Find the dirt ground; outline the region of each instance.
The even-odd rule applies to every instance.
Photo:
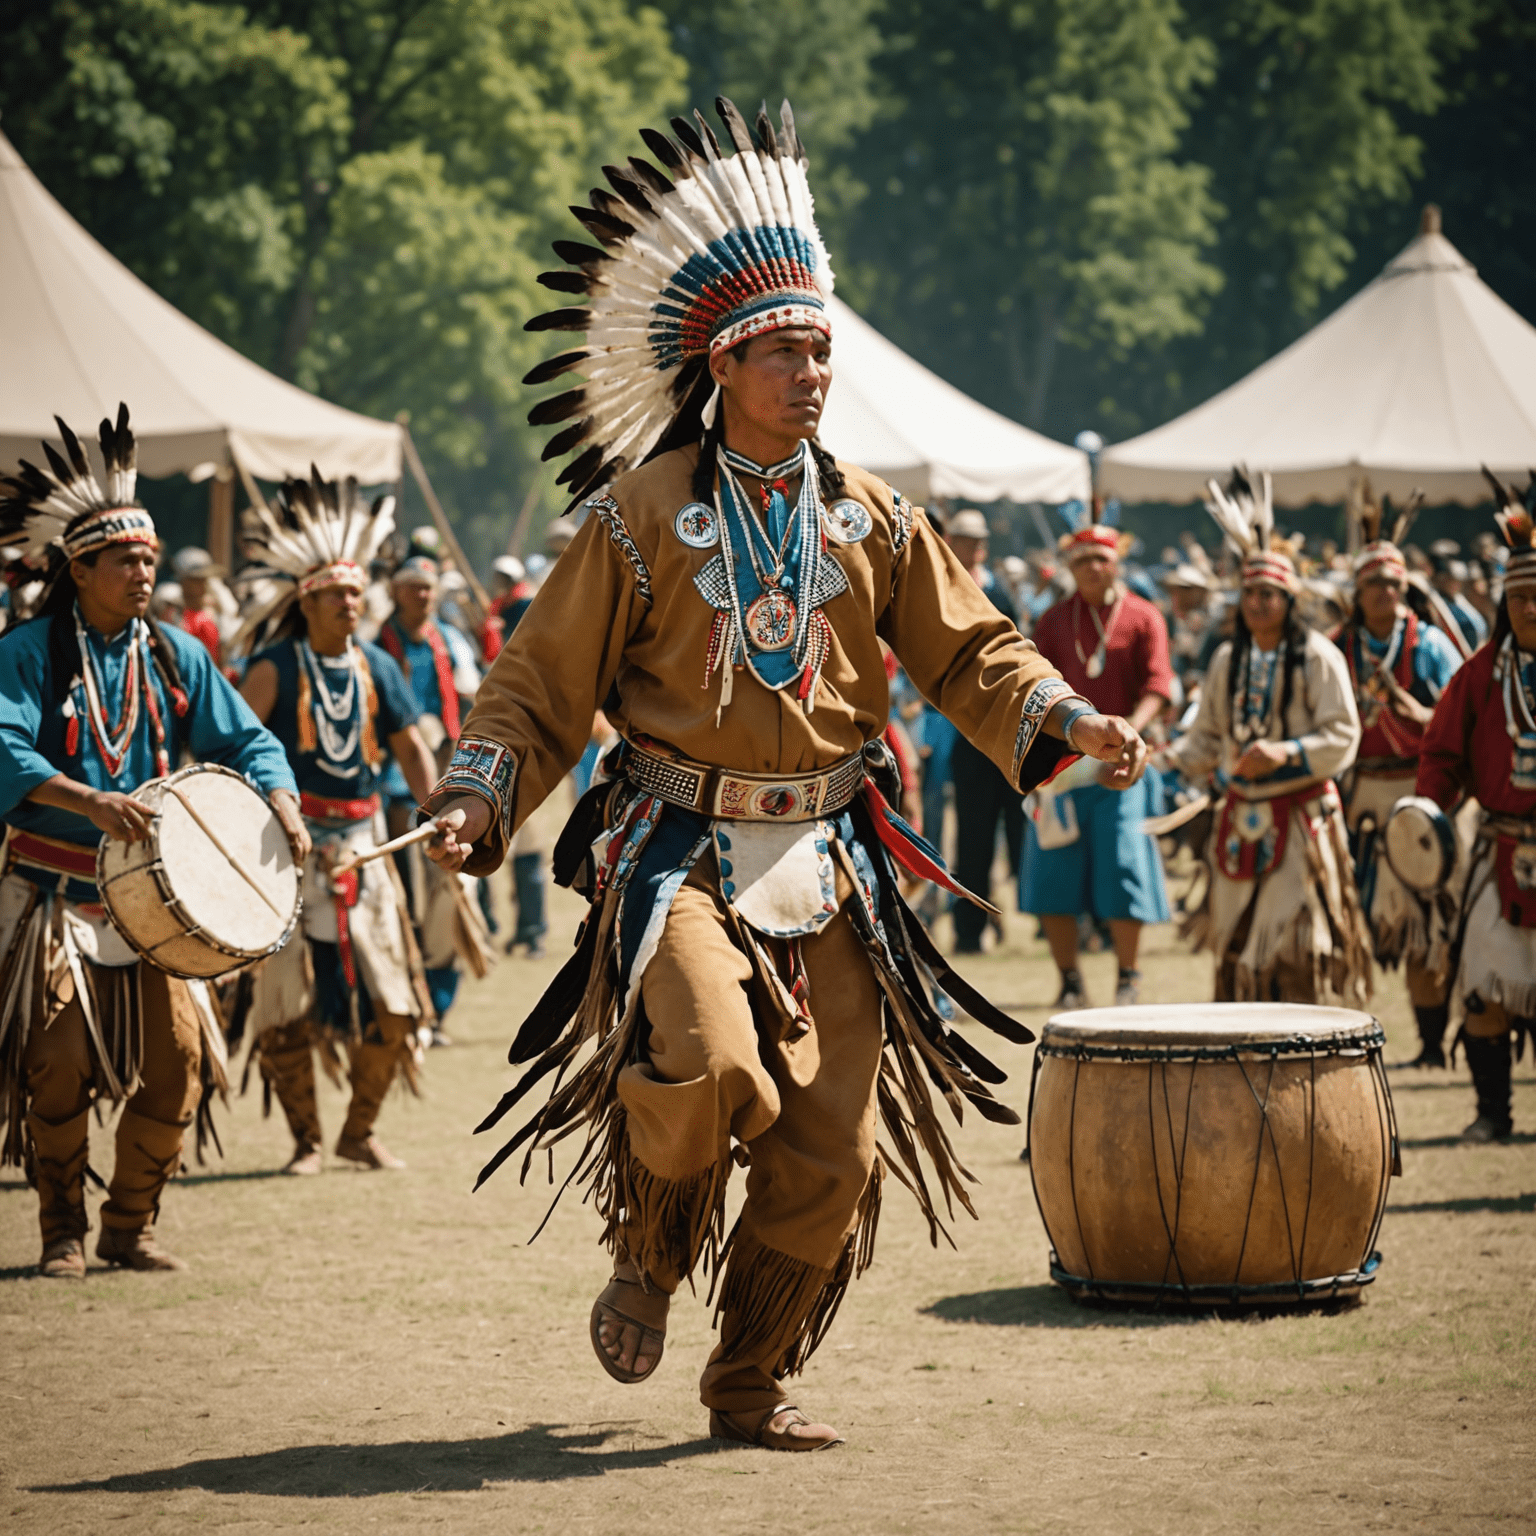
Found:
[[[178,1180],[166,1197],[161,1230],[192,1271],[158,1278],[93,1270],[83,1286],[36,1281],[35,1199],[14,1178],[0,1190],[0,1527],[15,1532],[278,1530],[505,1532],[1119,1532],[1516,1531],[1535,1527],[1536,1083],[1529,1060],[1517,1071],[1516,1142],[1474,1150],[1453,1144],[1473,1109],[1467,1074],[1393,1074],[1405,1161],[1380,1238],[1385,1263],[1363,1306],[1330,1314],[1233,1319],[1084,1309],[1048,1284],[1046,1243],[1015,1130],[967,1123],[959,1144],[979,1180],[980,1222],[957,1226],[958,1252],[933,1251],[904,1192],[888,1194],[875,1266],[849,1295],[829,1340],[794,1389],[804,1405],[843,1428],[847,1447],[807,1459],[714,1445],[694,1388],[710,1342],[703,1300],[679,1299],[659,1378],[638,1389],[613,1384],[590,1358],[588,1308],[606,1273],[590,1211],[567,1201],[530,1247],[549,1195],[503,1171],[475,1196],[469,1190],[488,1146],[467,1133],[510,1077],[503,1052],[523,1012],[562,958],[558,941],[545,961],[510,960],[468,991],[450,1023],[457,1045],[431,1054],[426,1098],[390,1100],[379,1129],[411,1167],[397,1176],[333,1168],[316,1181],[279,1178],[287,1135],[250,1094],[222,1117],[227,1158]],[[1055,975],[1027,920],[1010,914],[1010,943],[967,968],[991,996],[1038,1024]],[[1209,958],[1188,956],[1164,929],[1148,935],[1146,1001],[1208,998]],[[1388,977],[1377,995],[1394,1060],[1412,1054],[1412,1026],[1400,978]],[[1001,1094],[1023,1112],[1028,1051],[983,1039],[1012,1075]],[[1109,1001],[1113,961],[1096,955],[1086,965],[1091,996]],[[573,932],[575,907],[562,894],[555,904],[556,936]],[[322,1107],[331,1135],[341,1125],[341,1097],[328,1089]],[[92,1162],[106,1172],[111,1142],[99,1134]]]

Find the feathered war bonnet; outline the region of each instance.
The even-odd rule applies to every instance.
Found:
[[[1241,586],[1272,585],[1294,597],[1301,587],[1291,545],[1275,534],[1271,475],[1265,470],[1255,485],[1246,468],[1236,466],[1224,488],[1214,477],[1206,483],[1209,496],[1205,507],[1241,561]]]
[[[327,482],[313,465],[309,479],[288,478],[277,491],[275,512],[259,504],[245,511],[241,547],[254,565],[241,572],[241,580],[264,594],[245,619],[231,646],[237,651],[248,645],[252,651],[283,633],[300,596],[337,584],[361,591],[368,587],[368,566],[394,528],[394,497],[385,493],[369,504],[359,494],[356,478]]]
[[[541,363],[523,381],[538,386],[574,370],[587,381],[534,407],[528,418],[534,426],[570,422],[545,445],[544,460],[575,454],[557,478],[576,502],[626,469],[698,437],[715,407],[707,359],[751,337],[794,326],[832,334],[826,305],[834,285],[829,259],[814,220],[805,153],[786,100],[777,132],[761,110],[751,130],[731,101],[718,97],[715,106],[735,153],[727,154],[701,115],[671,119],[672,137],[644,128],[640,136],[664,169],[638,157],[603,170],[614,191],[593,190],[589,206],[571,210],[601,246],[557,240],[554,251],[575,269],[542,274],[539,281],[556,291],[585,296],[584,307],[558,309],[527,322],[528,331],[585,331],[587,345]]]
[[[63,457],[47,441],[41,444],[48,466],[44,470],[23,459],[17,476],[0,476],[0,544],[19,547],[22,580],[42,575],[46,593],[73,560],[116,543],[144,543],[158,550],[158,540],[151,516],[136,500],[136,446],[126,405],[120,403],[116,422],[103,418],[97,435],[105,469],[105,486],[97,480],[84,446],[68,425],[55,416],[65,452]]]
[[[1505,593],[1536,586],[1536,472],[1533,473],[1523,496],[1484,467],[1483,473],[1493,490],[1497,506],[1495,517],[1510,552],[1503,583]]]

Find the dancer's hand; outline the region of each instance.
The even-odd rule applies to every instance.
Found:
[[[492,809],[488,802],[472,795],[455,797],[434,813],[441,832],[426,844],[427,857],[450,873],[460,870],[476,843],[491,826]]]
[[[1129,722],[1120,716],[1095,714],[1079,717],[1072,726],[1072,743],[1083,755],[1112,766],[1101,778],[1108,787],[1118,790],[1129,788],[1141,778],[1148,761],[1148,748],[1142,737]]]
[[[1234,776],[1253,781],[1268,777],[1290,760],[1290,750],[1286,744],[1260,740],[1251,743],[1233,765]]]
[[[93,793],[84,811],[95,826],[112,838],[130,843],[138,842],[148,837],[154,812],[130,795],[117,792],[98,791]]]
[[[288,839],[295,864],[302,866],[312,847],[312,839],[300,810],[300,803],[297,796],[287,790],[275,790],[270,797],[270,803]]]

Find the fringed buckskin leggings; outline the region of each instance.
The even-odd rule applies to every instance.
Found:
[[[710,860],[677,893],[658,949],[641,977],[650,1060],[624,1068],[617,1089],[626,1113],[631,1162],[617,1247],[631,1255],[656,1286],[673,1291],[700,1257],[717,1252],[720,1337],[700,1381],[702,1403],[726,1412],[752,1412],[788,1400],[779,1378],[799,1369],[824,1332],[855,1270],[867,1261],[880,1199],[875,1144],[876,1086],[882,1048],[881,997],[870,963],[844,907],[822,932],[802,942],[812,1027],[801,1031],[766,1021],[761,978],[739,945]],[[748,1149],[747,1198],[739,1224],[724,1247],[716,1250],[733,1137]]]
[[[103,1225],[135,1231],[154,1223],[163,1187],[179,1166],[184,1133],[193,1120],[201,1093],[202,1034],[197,1010],[185,982],[141,962],[143,1045],[139,1086],[126,1102],[116,1129],[116,1158],[107,1201],[100,1212]],[[44,1243],[86,1232],[83,1183],[94,1072],[85,1021],[78,999],[72,998],[47,1024],[35,1023],[28,1038],[25,1061],[30,1130],[38,1159],[40,1211]]]

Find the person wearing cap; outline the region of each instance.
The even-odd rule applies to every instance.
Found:
[[[1059,1009],[1081,1007],[1087,1001],[1078,961],[1078,919],[1083,913],[1109,925],[1118,962],[1117,1005],[1137,1001],[1139,942],[1144,923],[1167,921],[1170,915],[1160,855],[1140,823],[1157,810],[1154,776],[1121,793],[1099,781],[1040,795],[1028,825],[1022,906],[1040,917],[1060,975]],[[1106,713],[1124,716],[1139,733],[1150,725],[1174,692],[1166,621],[1156,607],[1120,582],[1121,534],[1112,527],[1092,523],[1064,539],[1063,553],[1076,583],[1076,592],[1040,616],[1033,640],[1071,687]]]
[[[223,567],[216,564],[206,550],[191,545],[178,551],[173,557],[171,565],[182,591],[183,609],[178,625],[205,646],[217,665],[221,663],[222,639],[217,623],[208,608],[212,580],[223,577],[226,573]]]
[[[1205,676],[1192,727],[1158,756],[1192,783],[1212,775],[1215,822],[1210,851],[1210,942],[1216,958],[1215,999],[1362,1006],[1371,989],[1370,935],[1359,901],[1336,778],[1354,762],[1362,730],[1347,666],[1337,645],[1307,626],[1297,610],[1298,575],[1288,546],[1275,547],[1270,479],[1236,470],[1225,488],[1212,479],[1207,507],[1241,560],[1241,587],[1232,638],[1218,645]]]
[[[560,476],[585,518],[485,679],[450,768],[426,808],[449,822],[431,856],[479,873],[498,866],[521,823],[571,772],[603,707],[621,739],[561,835],[556,874],[590,899],[578,949],[523,1025],[509,1055],[529,1069],[485,1119],[488,1128],[521,1102],[530,1118],[490,1160],[483,1177],[512,1157],[528,1172],[559,1142],[569,1148],[615,1264],[593,1305],[588,1333],[597,1365],[624,1385],[646,1382],[663,1363],[672,1298],[699,1272],[715,1278],[719,1339],[699,1382],[712,1437],[784,1452],[819,1452],[843,1437],[799,1408],[787,1387],[831,1329],[841,1300],[874,1253],[886,1165],[908,1184],[938,1238],[949,1200],[972,1208],[937,1102],[1015,1123],[989,1087],[1001,1074],[944,1023],[926,990],[932,977],[976,1020],[1019,1040],[1021,1028],[962,982],[904,903],[896,867],[956,886],[939,857],[895,811],[899,788],[883,741],[891,703],[881,644],[1021,792],[1074,752],[1113,762],[1126,784],[1140,776],[1146,749],[1132,728],[1080,699],[984,595],[918,509],[878,478],[836,458],[816,439],[833,370],[829,263],[812,220],[803,153],[789,111],[753,130],[720,99],[730,147],[679,119],[645,140],[672,175],[636,159],[608,171],[629,197],[621,223],[606,192],[581,212],[609,243],[545,282],[585,301],[530,322],[530,329],[584,330],[589,343],[538,366],[533,382],[574,368],[585,381],[533,407],[534,422],[560,424],[545,456],[573,455]],[[746,1167],[746,1200],[728,1229],[726,1191],[735,1168]]]
[[[1448,890],[1427,898],[1405,886],[1384,856],[1386,821],[1398,799],[1413,794],[1424,735],[1435,705],[1463,660],[1464,640],[1454,617],[1429,588],[1412,583],[1401,546],[1417,502],[1398,515],[1387,538],[1383,528],[1384,507],[1361,485],[1350,500],[1364,542],[1353,562],[1353,607],[1335,638],[1347,663],[1363,733],[1357,759],[1347,781],[1345,814],[1355,851],[1355,872],[1378,963],[1387,969],[1403,964],[1421,1044],[1412,1067],[1445,1067],[1443,1043],[1448,1021],[1449,962],[1455,904]]]
[[[514,556],[504,555],[493,561],[491,579],[491,603],[481,633],[482,665],[489,667],[532,597],[532,591],[523,562]]]
[[[182,756],[225,765],[266,795],[298,861],[309,851],[295,783],[280,745],[236,694],[199,643],[148,612],[160,543],[151,516],[135,499],[136,452],[126,407],[100,427],[105,483],[98,481],[75,434],[60,421],[65,458],[46,443],[47,471],[23,462],[21,475],[0,480],[0,534],[45,582],[39,613],[0,636],[0,813],[6,832],[0,890],[0,1165],[25,1166],[36,1187],[42,1244],[39,1273],[46,1278],[85,1279],[89,1120],[121,1104],[96,1254],[103,1262],[148,1272],[186,1268],[157,1242],[156,1225],[164,1192],[180,1165],[186,1132],[195,1124],[199,1145],[210,1128],[211,1099],[228,1081],[223,1028],[207,982],[170,975],[128,945],[107,915],[96,881],[99,851],[107,839],[140,843],[150,834],[154,813],[132,795],[145,781],[169,775]]]
[[[1016,892],[1024,841],[1023,796],[991,759],[952,728],[948,754],[950,780],[953,784],[956,835],[955,878],[968,890],[989,898],[1000,824],[1009,869]],[[987,561],[990,532],[984,515],[976,509],[960,509],[947,518],[945,539],[959,562],[996,610],[1017,626],[1018,616],[1008,588],[992,571]],[[988,914],[970,902],[961,900],[950,905],[957,954],[980,954]],[[929,836],[937,842],[942,822],[930,829]]]
[[[1199,674],[1198,661],[1212,625],[1213,610],[1211,578],[1203,569],[1187,561],[1180,561],[1163,578],[1170,609],[1167,621],[1171,665],[1181,680],[1188,684],[1197,679]]]
[[[1453,614],[1463,634],[1469,651],[1475,650],[1489,638],[1487,622],[1466,597],[1465,590],[1469,577],[1467,564],[1461,557],[1461,546],[1452,538],[1433,541],[1429,550],[1434,566],[1433,584]]]
[[[480,682],[472,645],[455,626],[439,622],[435,614],[439,576],[437,562],[418,554],[405,560],[391,576],[394,609],[381,627],[377,644],[398,664],[418,708],[416,728],[440,772],[447,765]],[[450,1043],[443,1025],[456,999],[464,965],[484,976],[492,954],[483,916],[474,897],[474,879],[445,874],[412,846],[396,856],[410,892],[412,913],[436,1021],[432,1035],[435,1046]],[[380,785],[389,833],[396,837],[408,830],[419,797],[411,791],[397,759],[391,759]]]
[[[1512,1133],[1512,1048],[1518,1040],[1520,1053],[1536,1025],[1536,546],[1531,513],[1536,509],[1536,478],[1522,494],[1491,476],[1498,504],[1497,518],[1510,549],[1499,610],[1492,636],[1448,682],[1424,733],[1414,791],[1451,817],[1468,796],[1480,806],[1479,826],[1454,926],[1450,993],[1461,1000],[1466,1014],[1459,1037],[1473,1078],[1478,1112],[1462,1138],[1471,1144],[1507,1140]]]
[[[325,482],[316,471],[310,480],[286,480],[269,517],[247,533],[246,551],[267,567],[273,596],[249,617],[236,646],[249,635],[254,650],[240,692],[280,741],[300,787],[302,810],[315,846],[304,866],[302,936],[240,978],[231,1012],[231,1040],[252,1037],[252,1056],[286,1117],[295,1145],[283,1172],[303,1176],[323,1172],[322,1134],[315,1085],[315,1053],[334,1081],[346,1074],[352,1089],[336,1151],[338,1158],[375,1170],[403,1168],[374,1131],[385,1098],[398,1077],[413,1088],[433,1014],[403,888],[389,859],[374,859],[333,878],[332,866],[372,852],[383,824],[380,792],[387,754],[392,754],[418,803],[431,789],[437,767],[416,726],[420,710],[396,660],[379,646],[356,638],[369,563],[393,529],[393,497],[381,497],[370,507],[358,494],[356,481]]]

